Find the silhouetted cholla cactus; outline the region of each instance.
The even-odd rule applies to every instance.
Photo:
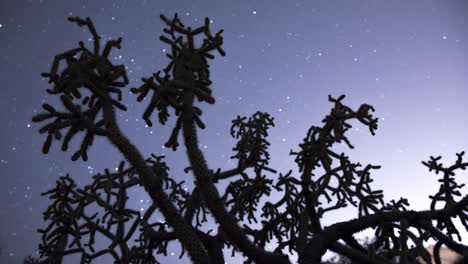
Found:
[[[268,129],[274,125],[274,119],[268,113],[256,112],[250,118],[238,116],[232,123],[231,134],[237,141],[232,158],[237,160],[237,166],[226,171],[210,169],[198,144],[198,128],[204,129],[206,125],[201,119],[202,112],[194,100],[211,104],[215,102],[212,92],[208,60],[214,58],[211,52],[216,51],[224,57],[222,30],[212,36],[208,17],[203,26],[193,29],[184,25],[175,14],[173,19],[160,16],[166,27],[160,39],[171,47],[169,66],[147,78],[142,78],[143,84],[130,90],[137,95],[138,102],[151,95],[143,117],[148,126],[152,126],[152,113],[157,110],[159,124],[166,125],[171,111],[176,115],[175,125],[165,145],[176,151],[181,133],[190,163],[185,172],[194,175],[195,188],[189,191],[171,177],[162,156],[153,155],[146,160],[118,127],[114,109],[127,110],[122,103],[122,88],[128,84],[124,65],[113,65],[108,56],[113,47],[120,48],[121,39],[108,41],[101,53],[100,39],[91,20],[75,17],[68,20],[89,29],[93,37],[93,50],[88,50],[81,41],[79,47],[56,56],[50,72],[43,74],[55,87],[47,90],[50,94],[59,95],[66,112],[60,112],[47,103],[42,106],[47,111],[34,116],[33,122],[51,121],[38,131],[48,134],[43,149],[44,154],[49,151],[53,140],[62,141],[62,150],[67,150],[69,142],[78,132],[83,131],[85,135],[79,150],[72,155],[72,160],[88,159],[87,151],[92,145],[95,135],[106,137],[121,153],[130,166],[126,170],[123,160],[115,173],[96,174],[91,184],[79,188],[69,175],[58,178],[55,187],[44,193],[52,202],[44,214],[48,227],[39,230],[42,234],[40,249],[42,263],[60,263],[65,255],[78,254],[82,263],[90,263],[103,255],[110,255],[116,263],[159,263],[157,255],[167,255],[167,245],[177,239],[182,245],[181,256],[187,253],[193,263],[225,263],[222,247],[227,246],[247,257],[246,263],[290,263],[288,253],[298,254],[299,263],[319,263],[327,250],[331,250],[357,263],[390,263],[398,259],[400,263],[414,263],[419,257],[427,261],[430,256],[422,244],[431,238],[437,241],[436,249],[444,245],[461,254],[467,254],[467,247],[454,239],[460,240],[460,232],[452,221],[457,218],[468,231],[468,195],[460,198],[463,185],[456,184],[455,172],[468,166],[463,152],[458,154],[454,165],[444,167],[438,156],[422,163],[430,169],[442,174],[440,190],[433,196],[430,210],[418,212],[408,210],[409,202],[403,198],[385,203],[383,191],[372,188],[371,172],[381,166],[353,162],[343,153],[336,152],[333,147],[340,143],[354,149],[347,135],[353,121],[359,122],[375,134],[378,118],[372,117],[373,107],[365,103],[355,111],[343,103],[345,96],[328,97],[333,107],[320,126],[312,126],[297,150],[290,150],[298,166],[298,176],[291,170],[281,174],[269,166]],[[142,212],[129,208],[127,204],[129,189],[141,186],[148,192],[152,202],[148,209]],[[330,211],[338,210],[351,204],[358,209],[358,218],[324,227],[321,221]],[[368,228],[375,229],[375,240],[364,246],[353,235]],[[201,231],[210,214],[216,222],[215,230]],[[103,236],[110,241],[107,246],[96,244],[96,236]],[[232,180],[223,191],[215,185],[225,180]],[[195,36],[201,34],[205,37],[200,46],[195,44]],[[162,213],[164,222],[154,220],[155,213]],[[279,192],[278,200],[267,199],[273,192]],[[60,61],[65,61],[65,68],[60,72]],[[92,94],[82,98],[84,90]],[[270,252],[266,247],[271,244],[275,245]],[[69,128],[63,138],[61,130]]]

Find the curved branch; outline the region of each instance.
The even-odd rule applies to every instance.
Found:
[[[455,215],[468,206],[468,194],[460,201],[445,209],[430,211],[421,211],[417,212],[413,211],[381,212],[344,222],[337,223],[325,228],[322,232],[313,237],[300,255],[299,259],[299,263],[320,263],[321,257],[331,245],[339,239],[344,237],[361,231],[367,228],[374,227],[381,223],[399,221],[404,218],[410,223],[417,223],[432,220],[444,219]],[[464,250],[467,250],[466,246]]]

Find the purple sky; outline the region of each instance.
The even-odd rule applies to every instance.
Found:
[[[45,90],[49,86],[40,76],[41,72],[48,71],[54,55],[77,46],[78,41],[89,39],[89,33],[66,21],[67,16],[91,17],[102,37],[123,37],[122,49],[111,54],[115,62],[126,64],[131,81],[123,97],[130,110],[120,116],[121,127],[146,157],[151,153],[166,154],[174,177],[187,180],[191,186],[192,177],[177,169],[188,166],[184,151],[171,152],[161,147],[169,135],[168,127],[155,126],[147,129],[141,119],[146,103],[138,104],[128,88],[141,85],[140,79],[166,66],[165,45],[158,40],[163,26],[158,16],[162,13],[169,17],[177,11],[184,23],[193,26],[199,26],[207,15],[212,21],[212,32],[223,29],[225,57],[217,57],[211,64],[212,87],[217,103],[203,106],[207,129],[200,132],[200,141],[211,168],[230,168],[235,164],[229,160],[234,142],[229,135],[230,121],[238,115],[250,115],[259,110],[271,113],[275,118],[276,125],[270,132],[271,167],[283,172],[297,168],[288,154],[290,149],[296,150],[310,125],[317,125],[332,106],[327,101],[328,94],[335,96],[346,93],[345,103],[357,108],[362,102],[373,105],[380,120],[377,135],[373,137],[360,125],[349,135],[357,150],[347,152],[354,161],[382,165],[382,169],[374,174],[376,188],[385,189],[386,201],[404,196],[409,199],[412,209],[428,209],[428,195],[435,193],[438,187],[435,174],[429,173],[420,163],[431,155],[442,155],[447,164],[454,161],[456,152],[468,151],[467,84],[468,3],[462,0],[386,1],[273,1],[205,1],[37,1],[1,0],[0,6],[0,75],[3,81],[0,103],[0,116],[3,126],[0,139],[0,174],[2,181],[0,192],[0,263],[18,263],[23,257],[36,251],[39,237],[35,230],[44,226],[41,216],[49,201],[38,194],[49,188],[57,178],[68,172],[82,185],[90,183],[91,175],[116,166],[122,158],[104,139],[97,140],[89,152],[90,162],[71,162],[72,152],[63,153],[55,144],[48,155],[40,154],[44,137],[36,132],[40,126],[29,121],[44,101],[56,105],[57,99],[48,97]],[[147,196],[142,192],[134,192],[135,207],[147,208]],[[460,175],[460,183],[468,183],[466,172]],[[179,263],[176,256],[168,257],[167,263]],[[326,224],[338,220],[339,216],[326,219]]]

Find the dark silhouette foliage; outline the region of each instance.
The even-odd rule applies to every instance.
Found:
[[[372,116],[374,108],[366,103],[354,110],[344,103],[345,96],[329,97],[332,109],[319,126],[311,126],[296,150],[290,150],[298,167],[299,175],[294,175],[292,170],[282,174],[269,167],[268,129],[274,126],[274,118],[267,113],[257,112],[250,117],[238,117],[232,121],[231,136],[237,140],[232,158],[237,160],[237,166],[228,170],[210,169],[198,144],[198,131],[206,127],[199,106],[202,102],[215,103],[210,81],[209,60],[214,59],[213,51],[224,57],[222,30],[213,35],[210,30],[210,20],[206,18],[204,25],[196,28],[186,27],[176,15],[171,19],[160,16],[166,27],[160,39],[171,47],[169,66],[147,78],[142,78],[143,85],[131,89],[139,102],[149,98],[143,118],[150,127],[155,119],[164,126],[173,117],[175,124],[165,146],[174,150],[183,145],[190,163],[185,172],[194,176],[195,188],[189,191],[171,177],[163,156],[144,157],[119,128],[115,111],[127,111],[122,101],[122,90],[128,83],[124,65],[113,65],[108,56],[113,48],[120,48],[121,38],[107,42],[101,52],[101,40],[90,18],[69,17],[70,22],[88,28],[93,38],[93,49],[89,49],[80,41],[79,47],[55,56],[50,72],[41,74],[54,86],[47,93],[59,96],[65,109],[61,111],[48,104],[43,104],[44,112],[33,117],[33,122],[47,122],[38,131],[47,136],[42,151],[48,153],[54,141],[62,143],[62,150],[66,151],[71,139],[81,131],[85,134],[79,148],[71,156],[72,161],[89,159],[87,152],[96,136],[107,138],[125,158],[114,173],[107,170],[94,176],[92,183],[80,189],[70,175],[59,177],[54,188],[42,194],[50,198],[50,204],[43,216],[48,225],[41,230],[40,260],[29,259],[30,263],[61,263],[65,255],[78,254],[82,263],[90,263],[103,255],[109,255],[118,263],[158,263],[158,254],[166,255],[168,244],[176,240],[182,244],[181,255],[187,254],[193,263],[226,263],[222,249],[226,246],[248,258],[247,263],[291,263],[288,254],[297,253],[300,263],[321,263],[325,251],[330,250],[357,263],[416,263],[417,258],[430,259],[423,243],[433,238],[437,247],[446,246],[463,255],[467,255],[468,247],[461,243],[460,231],[453,223],[458,220],[468,230],[468,197],[460,192],[464,185],[456,182],[456,172],[468,166],[462,151],[453,165],[443,165],[440,157],[431,157],[422,164],[439,176],[440,190],[431,197],[430,210],[417,212],[408,209],[409,202],[403,198],[385,203],[382,191],[372,187],[372,171],[381,167],[356,163],[343,153],[337,153],[333,147],[340,143],[354,149],[347,135],[352,121],[362,124],[372,135],[376,131],[378,118]],[[349,205],[358,209],[358,218],[324,227],[321,220],[328,212],[340,209]],[[152,205],[144,212],[129,208],[127,203],[129,189],[143,187],[152,199]],[[369,227],[375,230],[375,240],[364,246],[353,235]],[[216,222],[216,231],[205,232],[200,229],[210,214]],[[164,216],[165,222],[155,222],[151,218],[157,211]],[[106,238],[110,244],[103,247],[95,242],[98,236]],[[231,181],[223,191],[215,185],[222,181]],[[264,199],[273,193],[279,192],[278,200]],[[198,47],[194,39],[199,35],[205,38]],[[274,245],[272,252],[266,249],[269,243]],[[260,224],[261,228],[255,228],[252,223]],[[90,208],[99,208],[94,214]]]

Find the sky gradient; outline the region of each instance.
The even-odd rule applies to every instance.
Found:
[[[467,118],[468,82],[468,2],[462,0],[388,1],[381,0],[327,1],[222,1],[46,1],[25,1],[1,0],[0,5],[0,72],[3,93],[0,99],[0,119],[3,125],[0,140],[0,263],[18,263],[27,255],[36,252],[39,239],[36,229],[43,227],[42,214],[49,201],[39,194],[50,188],[58,177],[69,173],[81,186],[90,183],[92,175],[117,166],[122,158],[105,139],[98,138],[88,153],[90,162],[71,162],[72,151],[64,153],[55,144],[47,156],[40,151],[45,137],[37,132],[41,125],[31,123],[31,117],[39,111],[44,101],[57,106],[57,99],[47,95],[48,83],[39,74],[48,70],[55,54],[76,47],[81,39],[89,46],[90,33],[65,20],[70,16],[91,17],[100,35],[106,38],[123,37],[122,48],[111,53],[114,62],[126,65],[130,83],[123,97],[129,110],[119,116],[121,128],[147,158],[150,153],[166,155],[173,176],[178,180],[185,179],[191,188],[192,176],[182,172],[188,161],[182,148],[175,153],[161,147],[169,136],[171,125],[147,128],[141,117],[147,103],[138,103],[128,88],[140,86],[141,79],[165,67],[169,61],[164,57],[168,46],[159,40],[163,26],[159,14],[171,17],[177,12],[185,24],[194,27],[202,25],[204,17],[212,19],[212,32],[223,29],[225,57],[217,55],[210,65],[215,104],[202,106],[206,129],[199,132],[199,141],[211,167],[227,169],[236,164],[229,159],[235,142],[229,135],[231,120],[238,115],[249,116],[257,111],[265,111],[274,115],[276,126],[270,130],[270,166],[282,172],[297,168],[289,151],[296,149],[310,126],[319,124],[332,105],[327,101],[328,95],[346,95],[345,103],[355,108],[364,103],[374,105],[380,126],[374,136],[357,124],[348,136],[357,149],[347,152],[353,161],[382,165],[374,174],[376,188],[384,189],[386,202],[403,196],[409,199],[412,209],[427,209],[429,205],[428,195],[437,192],[437,175],[428,172],[421,161],[440,154],[447,165],[455,160],[455,153],[468,150],[468,122]],[[136,192],[131,199],[137,208],[147,208],[149,198],[142,192]],[[167,263],[180,263],[176,255],[168,257]],[[459,183],[468,183],[466,174],[460,174]],[[324,221],[328,224],[341,219],[338,215]]]

